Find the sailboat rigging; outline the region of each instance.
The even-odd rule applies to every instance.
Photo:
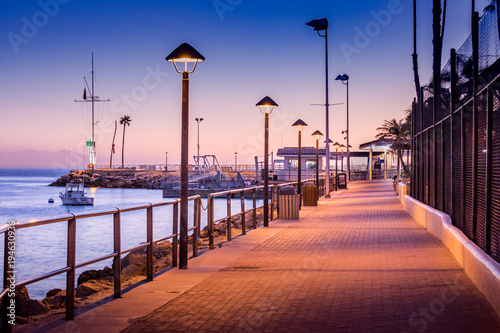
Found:
[[[94,127],[96,123],[94,116],[94,106],[95,102],[106,102],[110,101],[109,99],[103,100],[100,99],[99,96],[95,96],[94,89],[94,62],[93,51],[92,54],[92,60],[91,83],[91,87],[89,87],[88,83],[86,78],[84,76],[84,80],[87,87],[84,87],[83,100],[75,100],[75,102],[91,102],[92,121],[91,140],[86,142],[89,149],[89,162],[88,169],[94,171],[95,166],[96,162],[96,151],[95,136]],[[87,96],[87,88],[90,94],[90,100]]]

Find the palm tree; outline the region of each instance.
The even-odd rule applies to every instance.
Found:
[[[124,149],[125,135],[125,131],[127,124],[129,127],[131,122],[131,118],[129,115],[125,115],[120,118],[120,124],[124,126],[123,131],[122,151],[122,166],[121,164],[122,170],[124,167]]]
[[[417,104],[420,103],[420,90],[421,86],[420,81],[418,69],[418,65],[417,42],[417,16],[416,12],[417,8],[416,4],[416,0],[413,0],[413,49],[414,51],[412,55],[413,68],[414,76],[414,80],[416,92],[417,100]]]
[[[441,85],[441,75],[440,77],[442,55],[443,39],[444,35],[446,14],[447,4],[447,0],[444,0],[443,6],[441,3],[441,0],[433,0],[433,5],[432,10],[433,18],[432,22],[433,38],[432,42],[433,48],[433,76],[434,98],[434,108],[440,107],[440,97],[439,92]]]
[[[409,175],[409,171],[408,167],[404,162],[402,156],[402,151],[409,148],[408,145],[408,140],[410,135],[411,127],[405,120],[406,119],[397,120],[394,118],[391,120],[385,120],[382,126],[381,126],[376,129],[380,132],[376,136],[377,139],[385,138],[394,140],[393,147],[397,152],[397,161],[398,179],[399,177],[399,173],[400,165],[402,165],[405,173]]]

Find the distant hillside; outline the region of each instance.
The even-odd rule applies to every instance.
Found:
[[[68,150],[63,150],[56,152],[32,150],[26,150],[22,151],[8,153],[0,152],[0,167],[59,167],[63,168],[68,167],[68,160],[69,162],[69,167],[82,167],[84,162],[84,158],[82,155],[71,151],[68,155]]]

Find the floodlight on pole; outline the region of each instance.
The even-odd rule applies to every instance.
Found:
[[[269,116],[272,112],[274,108],[279,105],[270,98],[271,97],[266,96],[255,105],[260,109],[261,113],[265,115],[265,141],[264,148],[264,190],[264,227],[269,227],[269,185],[268,172],[269,174],[268,165],[268,159],[269,151],[268,153],[269,137]]]
[[[320,19],[316,19],[306,23],[306,25],[313,27],[315,31],[317,31],[318,35],[325,38],[325,76],[326,80],[325,84],[326,92],[325,94],[326,98],[325,106],[326,110],[326,129],[325,133],[326,141],[329,142],[329,100],[328,77],[328,33],[327,35],[329,24],[327,18],[322,18]],[[325,197],[330,199],[330,172],[329,159],[330,153],[329,148],[329,144],[326,144],[326,150],[327,162],[325,167],[326,177],[326,181],[325,188],[326,186]],[[320,31],[324,31],[324,35],[321,34]]]
[[[342,132],[344,133],[345,132],[347,140],[346,144],[347,146],[347,180],[351,181],[350,180],[350,155],[349,134],[349,77],[346,73],[342,75],[338,75],[336,79],[336,80],[340,80],[346,87],[347,94],[346,99],[346,110],[347,115],[346,119],[347,125],[346,130]]]
[[[189,74],[195,71],[197,63],[206,59],[195,49],[187,43],[183,43],[167,56],[166,60],[173,63],[177,72],[182,74],[182,114],[181,137],[181,180],[180,227],[179,260],[179,269],[187,269],[188,255],[188,155],[188,145],[189,111],[188,105],[189,95]],[[184,64],[184,69],[180,71],[178,65]]]
[[[195,118],[195,122],[196,121],[198,126],[197,127],[197,160],[196,160],[199,165],[200,147],[200,123],[205,119],[203,118]]]

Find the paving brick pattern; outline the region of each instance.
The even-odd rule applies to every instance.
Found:
[[[295,223],[179,297],[130,326],[123,332],[158,332],[162,331],[209,332],[500,332],[500,320],[485,298],[469,279],[448,250],[441,242],[418,224],[403,210],[392,189],[392,182],[355,182],[350,184],[349,189],[308,212],[299,222]]]

